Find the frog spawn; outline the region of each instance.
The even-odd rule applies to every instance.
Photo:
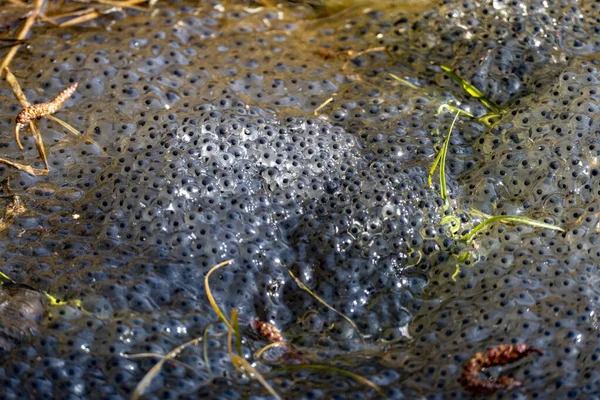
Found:
[[[545,26],[544,15],[565,15],[564,23],[590,32],[583,48],[594,46],[593,5],[582,6],[583,20],[569,20],[561,5],[539,8],[519,27],[514,18],[521,9],[512,5],[484,13],[478,3],[466,2],[455,13],[453,4],[408,15],[410,23],[398,22],[408,14],[371,11],[317,37],[359,49],[381,45],[399,43],[394,30],[405,24],[414,40],[400,40],[408,51],[398,52],[395,66],[425,90],[420,91],[390,84],[385,74],[391,60],[383,53],[373,53],[352,61],[347,74],[340,73],[344,60],[319,60],[293,32],[302,29],[296,21],[279,21],[269,9],[251,15],[240,8],[223,13],[211,8],[206,18],[190,16],[192,9],[167,5],[156,20],[143,15],[114,26],[114,33],[50,32],[36,40],[79,45],[48,46],[14,61],[23,72],[27,97],[44,102],[74,79],[82,83],[69,108],[59,113],[96,141],[61,141],[63,133],[48,126],[53,176],[38,179],[20,175],[10,185],[26,193],[31,213],[19,219],[0,243],[4,260],[3,273],[66,298],[81,298],[90,315],[68,307],[44,320],[41,333],[12,352],[19,357],[4,361],[1,381],[8,397],[26,397],[35,392],[126,397],[156,361],[124,359],[121,354],[168,351],[202,332],[213,318],[202,288],[203,274],[218,261],[232,256],[238,261],[214,283],[214,293],[223,309],[238,308],[242,319],[272,321],[297,345],[320,350],[320,361],[336,360],[341,351],[364,349],[352,327],[295,286],[275,259],[289,267],[313,290],[357,323],[359,330],[389,347],[368,360],[355,355],[341,360],[347,368],[381,384],[392,398],[438,393],[459,398],[465,395],[457,380],[463,365],[474,352],[497,343],[525,343],[546,350],[546,355],[514,369],[526,395],[543,397],[551,391],[566,398],[596,391],[597,340],[593,328],[598,299],[595,288],[595,213],[593,131],[576,118],[592,112],[586,103],[595,104],[593,64],[575,63],[576,49],[546,30],[541,44],[519,41],[528,32]],[[447,64],[456,59],[460,73],[510,111],[491,134],[478,122],[462,120],[452,138],[449,158],[450,192],[460,203],[492,213],[520,213],[555,221],[568,228],[565,236],[521,226],[496,225],[478,240],[477,263],[457,266],[452,246],[441,226],[440,198],[425,185],[427,170],[452,117],[437,114],[438,104],[456,100],[477,114],[485,111],[429,63]],[[216,378],[208,373],[200,348],[183,355],[181,360],[194,368],[193,374],[178,364],[165,368],[150,391],[158,396],[242,392],[263,393],[258,385],[237,382],[218,328],[210,331],[208,357]],[[306,386],[290,384],[303,376],[292,375],[276,381],[289,397],[352,397],[358,387],[336,376],[312,377]],[[10,92],[5,90],[0,124],[9,131],[16,112]],[[321,113],[332,125],[306,115],[334,93],[339,94]],[[264,35],[252,24],[267,18],[277,34]],[[499,29],[468,23],[473,14],[482,22],[496,21]],[[11,140],[1,139],[6,151],[21,157]],[[546,146],[540,150],[531,145],[526,133]],[[152,40],[138,35],[152,23]],[[39,72],[34,66],[43,61],[54,66]],[[577,164],[564,163],[572,152],[577,153]],[[357,81],[347,75],[355,73],[370,81]],[[465,42],[469,35],[491,39]],[[570,76],[564,84],[560,81],[563,69]],[[555,109],[566,108],[564,121]],[[500,43],[514,33],[509,46]],[[25,151],[34,149],[28,138]],[[268,59],[270,51],[282,56]]]

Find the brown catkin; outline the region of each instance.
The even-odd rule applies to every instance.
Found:
[[[489,394],[501,389],[510,389],[520,386],[521,382],[509,377],[501,377],[497,380],[492,378],[484,380],[479,377],[479,374],[483,368],[505,365],[521,359],[534,352],[543,355],[543,351],[539,349],[530,347],[523,343],[515,345],[510,345],[504,344],[494,347],[488,349],[487,354],[482,352],[477,353],[469,359],[463,370],[461,381],[464,388],[468,391],[475,394]]]
[[[26,124],[33,120],[43,118],[56,112],[64,103],[77,89],[78,83],[76,82],[71,85],[50,102],[36,104],[25,108],[17,115],[16,122],[19,124]]]
[[[277,327],[269,323],[263,322],[259,320],[252,321],[252,328],[256,330],[265,339],[270,343],[280,342],[287,343],[287,342]]]

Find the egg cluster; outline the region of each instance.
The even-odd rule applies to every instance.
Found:
[[[31,102],[46,102],[75,81],[80,87],[56,115],[80,130],[81,136],[67,136],[53,120],[38,121],[49,153],[50,175],[36,178],[0,164],[0,175],[27,207],[0,236],[1,271],[13,279],[66,301],[58,305],[47,304],[43,320],[38,310],[3,347],[0,376],[3,398],[126,398],[159,358],[130,356],[141,353],[164,354],[206,332],[206,354],[201,344],[186,349],[175,362],[166,362],[146,392],[147,398],[266,398],[263,386],[238,374],[228,356],[225,325],[219,323],[206,297],[204,279],[211,267],[226,259],[236,261],[211,275],[210,285],[217,304],[227,313],[235,307],[243,327],[255,320],[272,322],[311,363],[338,366],[373,381],[391,398],[467,398],[459,383],[462,366],[472,354],[498,344],[526,342],[546,353],[509,371],[525,384],[514,396],[578,398],[598,392],[597,360],[600,356],[596,316],[600,300],[598,284],[598,148],[600,97],[600,65],[588,56],[600,49],[598,4],[565,5],[552,2],[441,2],[435,5],[380,5],[367,10],[350,7],[337,18],[319,19],[312,8],[289,4],[278,9],[212,1],[198,4],[176,1],[159,3],[153,13],[134,12],[118,22],[105,16],[94,22],[107,29],[40,27],[10,66]],[[284,398],[376,398],[376,392],[340,375],[287,371],[269,380]],[[521,225],[493,224],[467,245],[449,230],[445,217],[457,216],[462,234],[474,227],[474,209],[492,215],[521,215],[562,226],[564,233]],[[450,202],[445,206],[436,175],[430,187],[427,174],[455,116],[442,105],[460,107],[476,117],[460,116],[451,133],[446,169]],[[441,71],[444,64],[476,86],[502,110],[491,127],[476,118],[491,112]],[[23,137],[24,151],[19,151],[10,134],[0,138],[1,156],[41,168],[32,138]],[[11,133],[19,108],[8,85],[0,86],[0,128]],[[264,344],[245,328],[243,352],[247,356]],[[274,367],[265,361],[256,365],[264,373]],[[309,295],[287,270],[314,293]],[[350,320],[322,305],[321,299]]]

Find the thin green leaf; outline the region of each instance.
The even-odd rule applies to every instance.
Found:
[[[232,328],[228,329],[227,342],[228,354],[229,354],[233,364],[238,368],[237,364],[233,361],[232,341],[232,337],[234,332],[233,326],[235,322],[237,319],[237,311],[234,307],[231,312],[231,314],[230,323],[228,320],[228,325]],[[242,372],[241,369],[240,372]]]
[[[454,72],[451,68],[447,67],[448,66],[441,65],[441,69],[452,79],[457,83],[471,96],[477,99],[484,97],[484,94],[481,92],[474,86]]]
[[[138,353],[136,354],[131,354],[133,355],[126,354],[122,354],[123,357],[128,359],[149,358],[157,358],[161,359],[165,357],[165,355],[156,353]],[[171,360],[187,369],[191,372],[196,372],[196,370],[191,366],[183,362],[176,359]]]
[[[236,349],[239,356],[243,356],[242,352],[241,333],[239,326],[239,320],[237,316],[237,311],[235,314],[235,318],[232,318],[232,322],[231,325],[233,326],[235,333],[236,345]]]
[[[503,216],[494,216],[487,219],[482,222],[475,227],[472,231],[465,235],[462,239],[468,243],[470,243],[475,235],[487,226],[497,221],[503,222],[507,222],[524,224],[529,225],[535,227],[559,231],[564,232],[564,229],[554,225],[549,224],[536,220],[525,217],[519,216],[501,215]]]
[[[444,217],[443,217],[441,221],[442,226],[449,225],[450,227],[450,231],[454,237],[459,231],[461,227],[460,219],[454,215],[448,215]]]
[[[220,263],[211,268],[207,274],[205,278],[205,291],[210,304],[217,315],[221,321],[225,323],[229,330],[233,329],[229,322],[225,317],[216,303],[212,294],[209,283],[209,279],[212,273],[218,269],[224,266],[231,264],[234,261],[231,259]]]
[[[0,271],[0,279],[2,279],[10,283],[11,283],[15,284],[16,282],[9,277],[9,276],[4,273]],[[1,282],[4,283],[6,282]]]
[[[369,387],[377,392],[383,398],[387,399],[387,397],[380,387],[374,383],[367,379],[361,376],[346,370],[330,366],[325,365],[309,364],[300,364],[298,365],[293,365],[285,366],[274,370],[270,373],[275,374],[281,372],[293,370],[308,370],[321,371],[332,372],[340,374],[348,377],[363,385]]]
[[[487,126],[490,127],[496,123],[502,117],[502,113],[492,113],[478,118],[478,122],[479,121],[483,123]]]
[[[273,388],[259,372],[241,355],[241,340],[239,343],[240,348],[238,349],[239,355],[232,354],[232,337],[233,329],[230,329],[228,333],[228,353],[233,364],[239,372],[246,374],[250,379],[256,379],[276,400],[281,400],[281,398]],[[237,311],[234,307],[232,310],[229,326],[239,328],[239,324],[237,315]],[[240,335],[237,330],[236,332],[236,336]]]
[[[288,343],[281,341],[280,342],[276,342],[268,344],[258,350],[253,354],[256,359],[260,359],[265,352],[270,349],[278,347],[283,347],[287,349],[289,349],[289,347]]]
[[[451,278],[455,283],[456,281],[456,277],[460,274],[461,270],[459,264],[457,263],[455,267],[455,271],[451,277]]]
[[[244,370],[247,375],[251,378],[256,379],[276,400],[281,400],[280,396],[259,372],[247,361],[242,357],[238,356],[234,354],[231,354],[232,362],[238,365],[238,367]]]
[[[501,109],[488,99],[486,98],[484,94],[477,89],[477,88],[454,72],[451,68],[441,65],[441,69],[452,79],[462,87],[465,92],[474,98],[480,101],[484,106],[490,110],[495,113],[502,114]]]
[[[331,306],[326,302],[314,293],[299,279],[288,269],[288,272],[298,285],[299,287],[307,292],[314,298],[319,302],[345,319],[356,331],[362,339],[362,335],[360,331],[353,321],[348,317]]]
[[[438,115],[442,113],[445,110],[456,113],[460,112],[470,118],[475,118],[472,114],[455,106],[454,106],[447,104],[442,104],[439,108],[438,106],[437,115]]]
[[[442,156],[442,152],[441,149],[440,149],[430,169],[428,176],[428,185],[431,186],[433,185],[433,176],[438,165],[441,157]]]
[[[398,76],[392,73],[389,73],[388,75],[402,84],[409,87],[418,90],[420,90],[423,89]]]
[[[440,180],[440,186],[441,196],[445,203],[448,197],[447,192],[446,179],[445,172],[446,158],[450,139],[452,131],[457,119],[461,112],[459,110],[455,116],[448,132],[445,142],[440,151],[441,155],[440,160],[440,170],[439,174]]]

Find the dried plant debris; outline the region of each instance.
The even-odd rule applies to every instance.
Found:
[[[10,203],[5,206],[0,212],[0,232],[8,228],[14,221],[18,216],[24,213],[27,209],[25,205],[21,199],[19,195],[13,195],[11,199]]]
[[[21,41],[25,40],[27,37],[36,20],[41,12],[42,7],[44,3],[44,0],[35,0],[33,3],[33,8],[31,12],[27,14],[27,17],[22,25],[20,30],[16,38],[15,38],[17,42],[13,45],[7,53],[3,60],[0,64],[0,74],[7,68],[14,57],[18,51],[21,45]]]
[[[68,4],[60,4],[59,8],[52,8],[42,17],[44,21],[63,27],[78,25],[95,20],[104,15],[113,14],[117,13],[126,16],[126,10],[135,10],[144,12],[150,10],[157,0],[113,0],[89,0],[75,2]]]
[[[26,285],[9,283],[4,283],[0,288],[0,351],[5,352],[9,351],[37,329],[38,324],[43,316],[45,310],[43,301],[45,297],[44,294]]]
[[[203,340],[203,337],[197,337],[177,347],[164,356],[158,355],[161,359],[150,369],[136,387],[131,397],[132,400],[136,400],[140,398],[153,380],[160,371],[165,362],[175,358],[186,348],[196,346],[199,342]],[[125,358],[134,358],[140,355],[133,355],[125,354]]]
[[[52,116],[77,89],[78,84],[74,83],[58,95],[56,98],[49,102],[33,105],[29,101],[24,94],[18,80],[9,68],[5,68],[6,79],[11,87],[16,98],[24,108],[17,116],[14,134],[17,145],[21,150],[23,149],[19,135],[21,127],[26,124],[29,124],[38,152],[45,165],[45,169],[39,169],[2,158],[0,158],[0,162],[11,166],[19,170],[24,171],[32,175],[46,175],[49,171],[49,167],[46,152],[40,130],[35,121],[40,118],[46,117],[60,124],[73,134],[78,135],[80,133],[68,123]]]
[[[363,335],[356,324],[347,316],[336,309],[327,303],[327,302],[317,295],[309,288],[298,278],[293,274],[291,270],[288,269],[288,272],[300,288],[308,293],[315,299],[320,303],[343,318],[352,326],[359,336],[362,342],[364,340]]]
[[[23,18],[29,11],[29,5],[24,3],[18,3],[14,2],[16,3],[4,4],[0,8],[0,31],[4,32],[13,30],[20,24]]]
[[[260,339],[270,343],[255,352],[255,358],[260,359],[265,352],[274,348],[278,348],[284,351],[285,359],[289,361],[293,360],[302,363],[306,362],[301,354],[292,347],[286,338],[276,326],[271,323],[258,320],[253,320],[250,325],[253,330],[259,335]]]
[[[287,343],[287,341],[279,329],[271,323],[265,322],[258,320],[256,320],[251,322],[251,327],[257,332],[269,343]]]
[[[597,137],[600,68],[589,57],[562,50],[576,37],[579,51],[596,49],[592,25],[575,17],[587,8],[592,19],[594,9],[580,1],[576,11],[555,2],[545,8],[539,0],[530,18],[521,18],[523,4],[484,8],[477,2],[438,4],[439,9],[420,13],[382,12],[374,2],[372,12],[319,21],[306,29],[283,10],[243,9],[237,2],[163,2],[153,17],[144,14],[115,23],[110,30],[46,28],[27,38],[28,52],[17,53],[19,77],[33,71],[22,87],[46,88],[45,102],[69,85],[74,72],[80,84],[69,115],[109,155],[101,158],[74,139],[52,148],[52,177],[38,180],[7,169],[31,211],[17,219],[2,242],[5,270],[19,278],[25,273],[67,297],[81,294],[98,316],[74,319],[58,314],[31,347],[25,345],[1,366],[8,372],[0,379],[6,398],[36,398],[42,388],[55,397],[79,387],[79,397],[127,398],[153,364],[121,359],[117,354],[163,353],[203,332],[209,321],[216,325],[208,334],[209,376],[202,360],[202,342],[179,357],[199,372],[179,379],[169,360],[146,391],[148,398],[268,397],[258,382],[237,378],[223,339],[228,328],[216,318],[201,288],[208,269],[225,258],[236,258],[236,266],[221,267],[209,276],[215,299],[226,316],[237,306],[241,325],[258,318],[274,324],[312,362],[333,364],[379,384],[391,398],[460,398],[458,383],[465,361],[447,355],[466,351],[488,334],[506,337],[498,328],[498,315],[512,335],[533,346],[540,335],[555,348],[544,360],[544,371],[532,370],[522,397],[545,397],[547,384],[568,383],[554,389],[557,398],[580,397],[600,389],[593,373],[600,352],[596,335],[597,286],[591,277],[598,262],[596,230],[600,206]],[[447,102],[480,116],[488,111],[436,66],[451,63],[495,104],[512,107],[493,130],[461,114],[452,132],[445,171],[452,210],[463,226],[456,235],[477,225],[466,211],[477,209],[489,215],[521,214],[569,228],[564,234],[495,222],[476,234],[477,252],[443,229],[440,192],[427,186],[428,171],[455,115],[438,116],[438,106]],[[378,394],[350,378],[305,367],[267,381],[284,397],[373,398]],[[364,83],[352,81],[339,71],[345,59],[325,61],[311,52],[318,46],[357,50],[398,44],[393,64],[384,53],[367,54],[350,65],[349,73],[362,73]],[[308,294],[274,260],[289,264],[294,274],[321,299],[354,320],[368,344],[360,343],[350,324]],[[244,356],[263,375],[272,367],[249,353],[270,343],[243,337]],[[4,130],[11,142],[17,110],[5,89]],[[61,370],[78,372],[66,379],[36,357],[58,360]],[[422,86],[422,94],[387,77],[388,71]],[[339,95],[320,112],[333,123],[312,117],[313,109],[335,93]],[[25,230],[45,226],[44,234],[13,235],[14,225],[22,223]],[[398,16],[406,16],[406,33],[400,38],[391,31]],[[547,29],[553,15],[566,15],[557,30]],[[60,38],[58,47],[43,48],[50,37]],[[276,347],[265,358],[269,362],[282,352]],[[463,270],[450,282],[457,263]],[[463,262],[456,251],[473,255]]]
[[[60,109],[67,99],[73,95],[77,88],[78,84],[76,81],[51,101],[27,106],[17,115],[16,119],[15,138],[20,149],[23,148],[20,142],[19,134],[20,128],[34,120],[35,120],[50,116]]]
[[[463,370],[461,379],[461,383],[466,390],[475,394],[489,394],[501,389],[511,389],[521,386],[521,382],[510,377],[503,376],[498,379],[491,378],[487,379],[481,379],[479,375],[482,369],[497,366],[502,366],[519,360],[532,353],[545,354],[542,350],[527,346],[524,342],[516,345],[503,344],[498,346],[489,348],[487,353],[479,352],[469,359]]]

